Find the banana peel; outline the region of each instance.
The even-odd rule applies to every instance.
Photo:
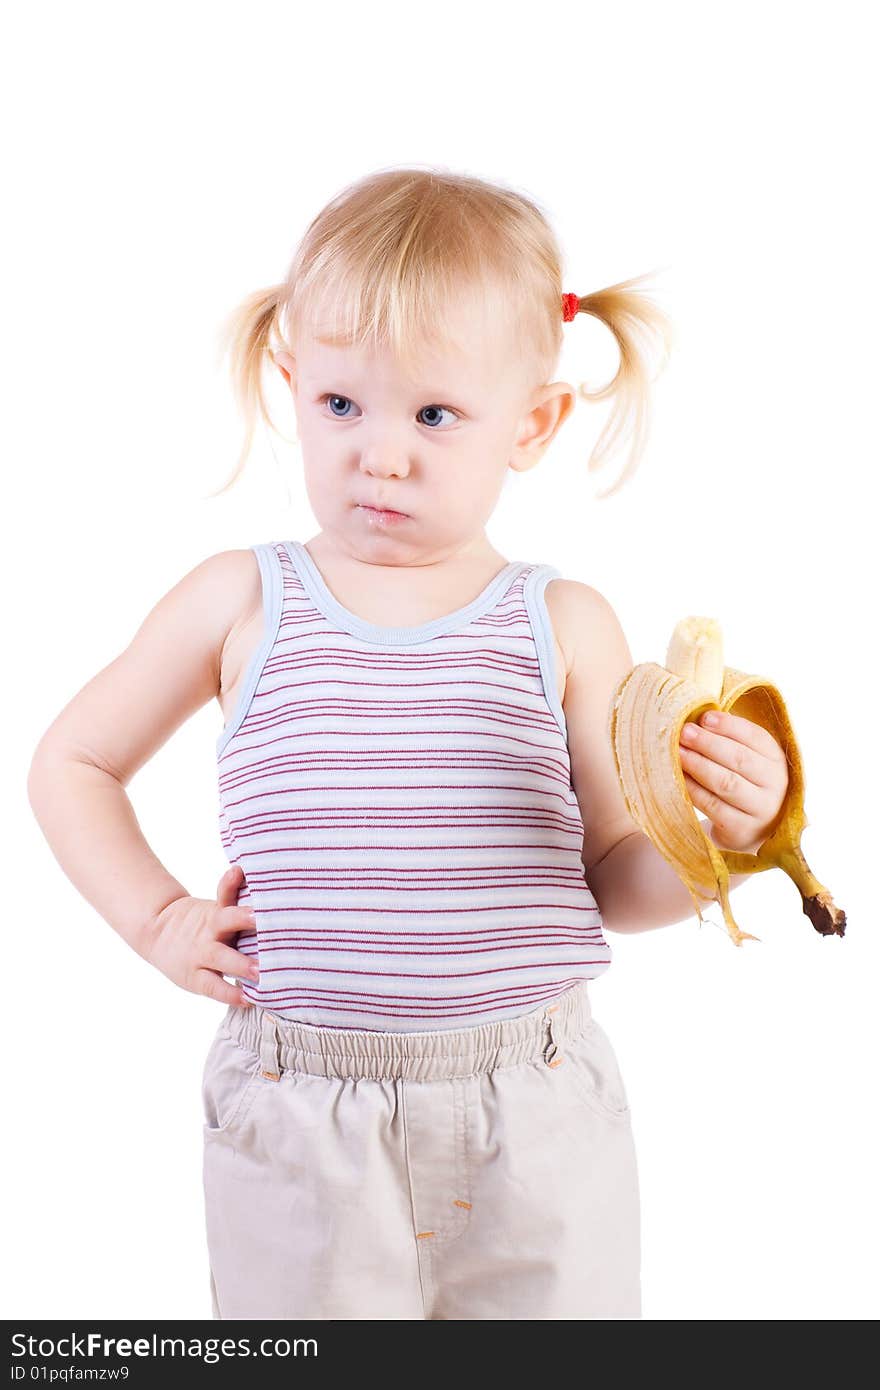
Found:
[[[805,913],[819,934],[844,936],[846,914],[834,904],[830,891],[812,874],[799,845],[805,827],[803,762],[786,704],[779,690],[767,678],[724,666],[721,630],[714,618],[688,617],[677,624],[668,648],[665,666],[649,662],[635,666],[615,689],[609,708],[608,729],[619,781],[630,815],[674,869],[690,893],[700,924],[704,922],[702,905],[720,901],[728,934],[735,944],[761,939],[740,929],[730,908],[729,875],[755,873],[779,866],[798,887]],[[705,831],[685,784],[679,749],[682,726],[712,708],[732,712],[767,729],[785,751],[790,781],[784,803],[757,855],[720,849]]]

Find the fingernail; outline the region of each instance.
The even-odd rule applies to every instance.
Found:
[[[707,712],[702,717],[702,723],[707,726],[714,727],[718,725],[718,715],[713,712]]]

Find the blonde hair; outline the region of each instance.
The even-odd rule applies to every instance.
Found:
[[[503,319],[526,370],[533,370],[536,385],[552,378],[563,343],[561,252],[551,227],[537,204],[511,188],[435,168],[408,167],[379,170],[342,189],[316,216],[306,230],[283,282],[249,294],[224,321],[220,334],[222,349],[229,352],[232,386],[245,420],[245,437],[233,474],[218,492],[224,492],[244,469],[259,415],[277,435],[263,392],[263,370],[278,347],[289,350],[302,329],[338,346],[361,345],[388,348],[406,364],[426,341],[451,342],[450,321],[463,293],[477,296]],[[664,312],[637,288],[644,275],[578,297],[578,312],[593,315],[610,329],[619,347],[619,368],[606,386],[590,391],[581,383],[577,394],[592,401],[613,397],[613,408],[587,462],[588,472],[597,471],[625,433],[632,437],[629,458],[615,485],[596,496],[605,497],[616,491],[637,467],[647,438],[651,355],[646,340],[655,334],[664,347],[657,373],[666,363],[672,346],[671,326]]]

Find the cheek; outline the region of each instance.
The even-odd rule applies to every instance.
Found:
[[[449,490],[462,490],[471,496],[494,497],[500,489],[503,478],[507,472],[506,462],[510,451],[494,437],[488,435],[480,439],[470,438],[466,445],[448,449],[445,457],[438,457],[432,461],[431,470],[432,477],[440,479]]]
[[[453,486],[443,490],[444,510],[468,531],[476,520],[485,526],[495,509],[507,474],[487,470],[484,463],[479,467],[475,465],[458,479]]]
[[[339,469],[334,467],[331,460],[323,459],[321,463],[308,462],[321,455],[308,455],[304,447],[299,470],[294,469],[294,475],[301,479],[301,484],[313,508],[320,507],[322,512],[341,512],[349,508],[353,500],[354,489],[350,479],[344,480]]]

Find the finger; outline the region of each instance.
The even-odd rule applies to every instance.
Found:
[[[225,975],[232,975],[256,981],[259,977],[259,969],[257,961],[252,956],[217,942],[207,955],[204,965]]]
[[[759,817],[764,813],[766,792],[730,767],[718,763],[694,749],[685,747],[680,750],[682,769],[686,779],[690,778],[702,791],[711,795],[718,806],[727,806],[748,816]],[[700,804],[705,808],[705,799]]]
[[[778,759],[781,751],[778,743],[768,730],[755,722],[727,711],[709,710],[700,715],[698,723],[701,730],[705,729],[707,733],[732,739],[758,754],[771,759]],[[715,722],[710,725],[703,723],[708,714]]]
[[[682,727],[679,746],[682,753],[693,754],[730,770],[759,790],[769,785],[770,768],[766,756],[744,743],[721,732],[710,731],[701,725],[687,723]],[[688,758],[688,771],[698,776],[693,770],[701,767],[700,761]]]
[[[712,823],[728,837],[739,836],[749,833],[754,823],[754,818],[723,801],[685,773],[684,778],[687,791],[695,807],[704,812]]]
[[[247,907],[229,906],[220,909],[212,918],[212,926],[218,937],[225,936],[236,932],[241,933],[254,932],[256,919],[252,909]]]
[[[211,971],[199,971],[198,975],[203,978],[204,986],[199,992],[215,999],[219,1002],[237,1007],[248,1007],[253,1005],[253,1001],[246,996],[241,988],[227,983],[222,976]]]
[[[244,872],[239,864],[234,864],[222,876],[218,884],[217,897],[218,904],[222,906],[236,905],[238,896],[245,879]]]

